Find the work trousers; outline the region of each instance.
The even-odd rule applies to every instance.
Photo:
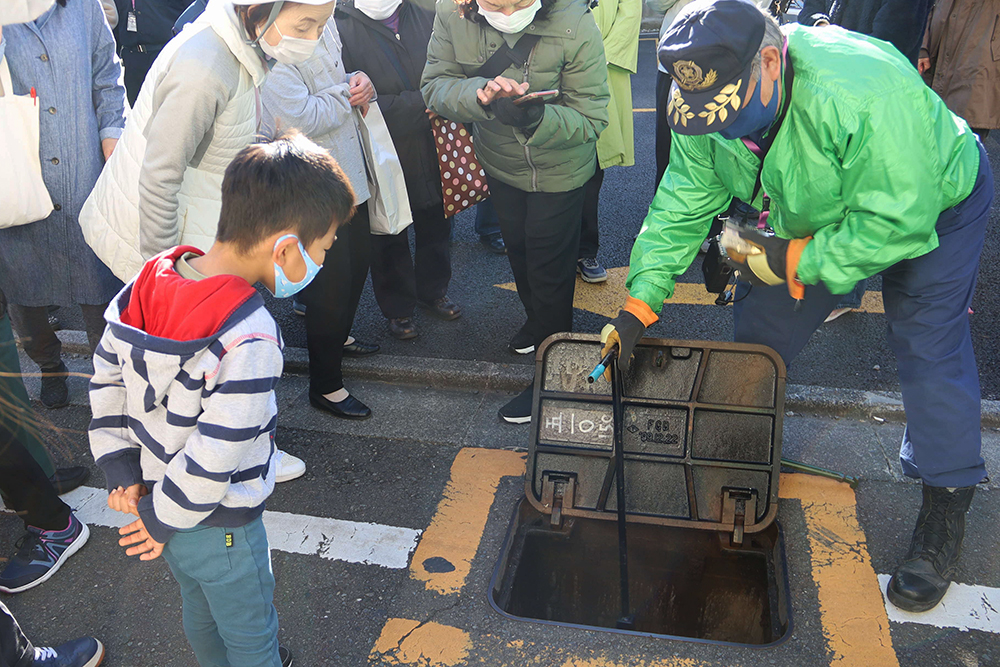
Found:
[[[671,76],[658,70],[656,82],[656,108],[655,141],[656,177],[654,185],[654,192],[657,190],[667,167],[669,160],[671,141],[671,131],[667,120],[666,109],[668,102],[669,91],[672,80]]]
[[[408,230],[395,235],[371,235],[371,269],[373,289],[378,305],[387,319],[412,318],[417,300],[428,303],[446,295],[451,278],[450,243],[451,222],[444,214],[443,206],[439,204],[432,207],[412,210],[415,241],[415,253],[411,259]]]
[[[268,543],[262,517],[238,528],[202,527],[173,533],[162,553],[181,589],[183,628],[201,667],[280,667],[277,636],[278,621],[273,599],[275,582],[271,566]]]
[[[71,508],[59,498],[56,490],[43,470],[13,432],[0,424],[0,491],[8,508],[17,512],[25,524],[45,530],[64,530],[68,525]]]
[[[0,429],[13,432],[18,440],[31,454],[47,477],[51,476],[55,470],[54,464],[43,442],[43,427],[32,407],[22,380],[20,362],[8,315],[4,314],[0,318]]]
[[[61,343],[48,321],[48,308],[43,306],[39,307],[31,307],[9,304],[9,312],[11,320],[26,353],[44,372],[58,368],[61,363]],[[96,350],[106,327],[104,316],[108,304],[96,305],[81,305],[84,322],[90,348],[92,353]]]
[[[581,229],[580,246],[578,257],[582,258],[596,259],[599,248],[599,203],[600,193],[604,178],[604,170],[598,166],[593,177],[584,185],[584,201],[581,219]]]
[[[10,610],[0,600],[0,667],[31,667],[34,662],[34,647],[25,635]]]
[[[322,394],[328,394],[343,388],[342,362],[344,345],[349,336],[369,268],[370,258],[370,233],[368,203],[357,206],[356,212],[349,224],[343,225],[337,230],[337,239],[328,252],[322,268],[310,284],[302,290],[300,300],[307,307],[305,318],[309,359],[310,388]]]
[[[936,487],[960,487],[973,485],[983,480],[986,471],[981,455],[980,388],[970,331],[969,310],[976,285],[979,262],[993,197],[993,179],[987,155],[980,145],[981,160],[975,188],[965,200],[940,214],[936,228],[940,246],[923,256],[899,262],[882,272],[888,342],[895,353],[907,422],[900,451],[902,473]],[[753,287],[741,282],[737,288],[734,312],[736,342],[770,345],[789,365],[842,297],[831,293],[822,285],[807,286],[804,299],[798,311],[785,286]]]
[[[545,338],[557,332],[572,331],[573,303],[580,238],[580,220],[584,196],[584,186],[567,192],[552,193],[524,191],[487,176],[519,296],[526,312],[528,329],[537,348]]]

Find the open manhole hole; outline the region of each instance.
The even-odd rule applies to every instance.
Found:
[[[619,630],[621,591],[611,388],[605,380],[588,385],[585,378],[600,358],[600,342],[593,335],[561,334],[547,340],[538,353],[534,407],[526,476],[526,495],[515,510],[489,592],[490,602],[503,615],[523,620],[708,642],[756,646],[774,645],[789,635],[791,624],[785,558],[777,510],[785,372],[781,358],[766,346],[644,339],[623,379],[622,432],[626,502],[629,607],[635,626]]]

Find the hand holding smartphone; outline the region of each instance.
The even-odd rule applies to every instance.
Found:
[[[555,100],[560,94],[558,90],[553,89],[528,93],[513,100],[513,104],[519,106],[531,106],[539,104],[544,104]]]

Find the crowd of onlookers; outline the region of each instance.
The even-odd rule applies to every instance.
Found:
[[[46,581],[87,539],[89,531],[58,496],[87,481],[87,467],[54,468],[24,387],[13,332],[41,373],[40,403],[51,410],[69,404],[69,390],[53,308],[80,306],[94,360],[92,446],[111,490],[110,505],[137,517],[129,554],[166,555],[185,595],[185,628],[201,664],[290,664],[290,653],[278,647],[269,590],[263,591],[258,637],[229,637],[196,564],[206,536],[194,528],[240,525],[246,534],[246,573],[269,571],[258,511],[273,485],[304,474],[304,462],[274,447],[272,389],[280,373],[281,333],[244,285],[259,282],[304,318],[309,356],[310,404],[337,419],[369,419],[372,411],[344,385],[342,358],[378,353],[379,347],[350,335],[367,275],[390,334],[401,341],[417,336],[416,307],[448,322],[462,316],[462,307],[450,299],[452,219],[445,214],[435,116],[467,125],[491,196],[477,205],[475,230],[486,250],[507,255],[524,311],[523,325],[511,330],[510,351],[528,355],[553,333],[572,330],[575,278],[602,283],[608,276],[598,260],[600,194],[606,168],[635,164],[630,76],[637,71],[641,0],[441,0],[435,12],[411,0],[261,2],[222,0],[18,0],[15,5],[52,5],[4,22],[0,46],[14,96],[29,96],[38,103],[40,173],[53,203],[51,215],[37,222],[0,229],[0,446],[0,485],[6,505],[20,511],[28,533],[0,577],[0,592],[17,593]],[[892,42],[982,139],[1000,125],[998,3],[960,0],[806,0],[798,22],[818,26],[834,24]],[[371,232],[388,184],[379,182],[367,136],[383,121],[403,179],[414,236]],[[0,625],[0,665],[98,665],[104,649],[90,638],[59,649],[33,649],[8,615]],[[671,136],[666,117],[671,75],[662,64],[657,75],[657,183],[669,163]],[[206,428],[202,416],[231,393],[268,416],[264,421],[228,404],[235,421]],[[531,421],[530,386],[499,410],[511,424]],[[687,0],[645,0],[667,29]],[[254,461],[214,458],[220,442],[239,443]],[[830,315],[831,319],[860,306],[864,281]],[[527,92],[558,91],[540,103],[520,103]],[[233,658],[238,643],[257,644],[253,657]],[[197,310],[198,326],[177,322]],[[252,360],[242,345],[257,340]],[[239,286],[219,279],[241,275]]]

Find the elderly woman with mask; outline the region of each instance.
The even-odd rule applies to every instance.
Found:
[[[379,347],[353,340],[349,334],[369,269],[370,243],[368,200],[370,195],[359,131],[361,116],[375,98],[375,90],[368,76],[362,71],[347,73],[341,53],[341,43],[335,22],[330,21],[322,32],[316,51],[296,62],[276,65],[262,90],[264,133],[270,135],[289,127],[296,127],[330,152],[341,166],[354,188],[357,210],[349,225],[342,226],[322,268],[313,281],[302,291],[297,311],[305,314],[310,377],[310,402],[316,408],[343,419],[367,419],[372,411],[345,388],[341,366],[343,357],[375,353]]]
[[[238,152],[253,142],[261,122],[257,90],[275,63],[301,62],[313,52],[335,5],[333,1],[310,0],[251,3],[244,0],[210,0],[204,13],[163,49],[147,75],[118,146],[81,212],[80,222],[87,242],[121,280],[130,280],[148,258],[182,244],[206,251],[214,241],[221,205],[221,187],[224,171]],[[279,459],[277,478],[281,482],[302,475],[306,469],[301,460],[286,454]]]
[[[511,342],[511,348],[530,353],[550,334],[572,330],[574,289],[585,183],[595,174],[597,139],[608,123],[608,91],[606,62],[601,33],[586,3],[575,0],[440,0],[421,84],[428,109],[456,122],[472,123],[476,152],[486,174],[527,321]],[[531,386],[500,409],[500,417],[511,423],[528,423],[531,418]],[[558,96],[548,104],[516,105],[513,100],[530,91],[558,90]]]

